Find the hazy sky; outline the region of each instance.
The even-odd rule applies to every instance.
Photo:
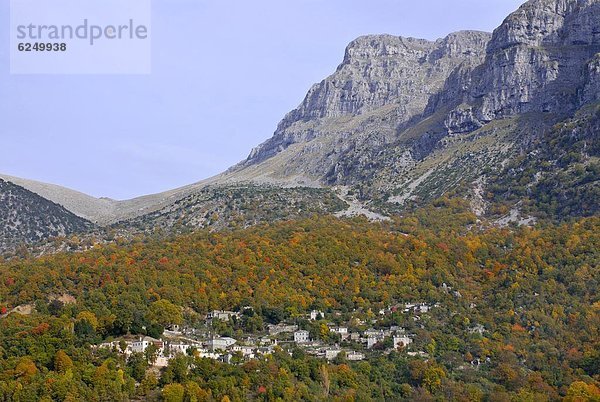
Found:
[[[8,31],[0,36],[0,172],[62,185],[94,195],[122,199],[165,190],[198,181],[218,173],[245,158],[253,147],[270,137],[280,119],[300,103],[309,87],[333,72],[342,59],[346,44],[359,35],[381,33],[435,39],[457,30],[470,29],[491,31],[524,0],[231,0],[154,0],[152,6],[152,74],[147,76],[91,75],[9,75]],[[9,26],[9,1],[0,1],[0,27]]]

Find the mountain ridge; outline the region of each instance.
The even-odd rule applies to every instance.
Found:
[[[312,86],[299,106],[284,117],[271,138],[252,150],[247,159],[214,177],[181,188],[124,201],[97,199],[56,187],[13,178],[19,184],[100,225],[125,227],[130,224],[148,229],[154,225],[167,230],[183,222],[192,229],[216,223],[222,228],[237,220],[245,224],[305,215],[285,204],[317,206],[312,212],[339,215],[358,213],[385,218],[451,193],[472,200],[479,216],[498,209],[492,205],[505,204],[508,216],[519,216],[523,201],[510,196],[525,183],[531,191],[550,178],[571,177],[575,193],[587,198],[569,208],[576,213],[593,210],[586,203],[597,193],[598,136],[593,134],[597,114],[584,112],[600,101],[600,0],[531,0],[509,15],[492,34],[476,31],[458,31],[435,41],[386,35],[368,35],[357,38],[347,46],[343,60],[333,74]],[[563,163],[569,151],[554,134],[575,138],[584,137],[568,164]],[[260,202],[281,215],[253,210]],[[297,189],[283,192],[291,198],[282,200],[272,188]],[[553,190],[546,185],[539,199],[551,198]],[[562,188],[553,199],[560,204],[568,191]],[[589,172],[587,179],[572,177],[572,171]],[[534,159],[541,148],[549,160]],[[557,212],[545,213],[550,218],[561,219]],[[521,222],[535,222],[528,215]],[[255,212],[244,215],[243,207]],[[313,197],[320,193],[326,202]],[[220,219],[210,219],[215,213]]]

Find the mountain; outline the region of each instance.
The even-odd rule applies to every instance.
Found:
[[[86,232],[92,228],[92,224],[68,211],[63,207],[47,200],[38,195],[12,183],[0,179],[0,251],[5,251],[21,244],[32,244],[53,237],[65,236],[76,233]]]
[[[63,187],[51,184],[0,174],[0,179],[15,184],[36,194],[44,198],[62,206],[74,214],[87,220],[99,223],[104,223],[106,217],[110,217],[114,208],[115,201],[108,199],[100,199]]]
[[[509,16],[492,34],[470,31],[457,32],[435,41],[386,35],[362,36],[348,45],[343,61],[334,73],[311,88],[301,104],[282,119],[272,137],[252,151],[246,160],[210,179],[167,192],[121,201],[99,199],[55,186],[0,175],[92,222],[129,231],[182,228],[246,226],[261,222],[303,217],[316,213],[343,216],[362,214],[380,220],[445,196],[467,198],[476,214],[499,224],[592,215],[598,212],[600,168],[599,160],[600,56],[600,0],[530,0]]]
[[[351,43],[337,72],[311,88],[303,102],[282,120],[272,138],[253,150],[247,159],[218,176],[168,192],[122,201],[99,199],[57,186],[0,175],[0,252],[9,251],[7,260],[0,255],[0,401],[66,400],[163,401],[212,400],[351,401],[600,401],[600,54],[600,0],[530,0],[507,18],[493,34],[465,31],[434,41],[381,35],[362,37]],[[22,259],[18,245],[38,243]],[[51,237],[82,233],[65,241],[43,241]],[[337,219],[331,216],[365,215],[368,219]],[[223,320],[215,319],[214,311],[222,311]]]
[[[351,186],[365,202],[386,210],[394,210],[393,204],[401,208],[413,202],[421,204],[463,187],[471,198],[480,197],[490,185],[486,172],[500,173],[508,163],[532,153],[558,122],[572,122],[579,109],[600,101],[600,3],[596,0],[531,0],[509,16],[492,35],[473,32],[460,32],[436,42],[381,36],[360,38],[349,46],[343,63],[333,75],[311,89],[303,103],[280,123],[273,137],[251,152],[247,160],[232,169],[232,173],[245,177],[286,182],[315,183],[331,186]],[[597,164],[597,153],[584,152],[580,154],[584,166]],[[599,141],[596,134],[587,139],[590,146]]]
[[[466,31],[452,34],[445,38],[434,42],[418,39],[380,35],[361,37],[351,43],[346,50],[344,60],[335,73],[320,83],[312,87],[301,105],[285,117],[272,138],[253,150],[246,161],[233,168],[234,173],[266,178],[285,181],[303,179],[308,183],[316,181],[331,184],[338,181],[335,176],[342,160],[349,157],[355,159],[357,170],[369,163],[366,153],[397,140],[399,128],[423,113],[431,96],[441,90],[449,75],[459,66],[475,64],[483,61],[486,45],[491,36],[487,33]]]
[[[534,230],[468,230],[473,217],[449,208],[428,206],[386,225],[322,217],[215,233],[204,231],[166,239],[141,237],[129,243],[99,245],[87,251],[0,262],[0,346],[2,353],[0,401],[228,401],[483,401],[597,401],[600,394],[599,299],[600,217],[583,218],[567,223],[542,225]],[[126,352],[142,337],[165,341],[163,366],[148,363],[144,355]],[[206,344],[224,335],[252,350],[243,356],[235,346],[202,354]],[[319,349],[357,351],[362,362],[342,355],[333,361],[313,352],[318,341]],[[291,332],[299,326],[308,330],[313,341],[297,345]],[[215,309],[232,311],[227,320],[210,319]],[[339,339],[342,326],[350,339]],[[314,321],[308,319],[315,310],[320,312]],[[174,322],[179,328],[162,332]],[[398,337],[408,341],[400,347]],[[151,347],[146,354],[157,354]]]

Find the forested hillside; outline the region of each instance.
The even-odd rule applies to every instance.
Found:
[[[203,232],[165,240],[140,239],[128,245],[109,244],[83,253],[59,254],[38,259],[3,261],[0,294],[2,314],[19,306],[19,311],[0,318],[0,399],[24,401],[51,400],[108,401],[134,399],[177,401],[217,400],[432,400],[489,401],[600,400],[600,298],[599,294],[600,220],[596,217],[534,228],[480,228],[463,201],[443,200],[412,215],[384,224],[373,224],[360,219],[313,218],[221,233]],[[243,333],[261,333],[269,325],[288,320],[308,329],[317,340],[328,341],[327,325],[348,320],[352,327],[398,325],[415,335],[410,348],[373,348],[362,362],[347,361],[342,355],[331,361],[315,358],[294,345],[282,344],[264,358],[225,363],[192,355],[177,355],[164,369],[152,368],[152,356],[126,359],[116,350],[95,349],[93,345],[125,335],[161,334],[164,326],[175,323],[195,328],[212,309],[243,311],[253,311],[232,322],[214,324],[211,330],[220,335],[239,336]],[[379,310],[413,300],[437,306],[417,319],[399,309],[379,318]],[[329,319],[307,323],[304,314],[317,308]]]

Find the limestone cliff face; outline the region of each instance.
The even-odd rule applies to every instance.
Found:
[[[569,113],[594,98],[597,61],[593,62],[595,56],[600,50],[600,2],[596,0],[531,0],[511,15],[494,32],[488,47],[485,61],[481,66],[473,67],[470,73],[452,77],[441,94],[433,98],[427,109],[430,113],[451,102],[462,104],[449,114],[446,125],[450,133],[470,130],[492,120],[527,112],[550,112]],[[462,92],[462,97],[455,97]]]
[[[387,35],[378,35],[361,37],[350,43],[345,52],[344,60],[335,73],[310,89],[302,104],[283,119],[272,138],[252,151],[244,166],[258,163],[282,151],[292,144],[306,142],[328,133],[330,124],[337,119],[350,116],[373,114],[385,107],[386,119],[392,119],[391,132],[398,125],[404,123],[423,112],[431,96],[440,90],[451,72],[462,63],[480,63],[485,55],[485,47],[490,37],[489,33],[466,31],[452,34],[445,38],[434,42],[420,39],[398,37]]]
[[[489,37],[488,33],[472,32],[453,33],[441,41],[433,42],[420,39],[397,37],[386,35],[367,36],[356,39],[347,47],[343,63],[338,68],[335,74],[311,88],[303,103],[286,117],[281,127],[285,127],[296,121],[316,118],[337,117],[347,114],[360,114],[396,101],[405,106],[407,110],[401,110],[399,117],[404,119],[423,107],[423,101],[436,91],[452,69],[458,64],[466,60],[481,57]]]
[[[288,115],[280,127],[286,127],[297,121],[318,118],[337,117],[347,114],[359,114],[383,106],[407,93],[406,89],[414,84],[410,81],[416,77],[414,68],[425,70],[424,62],[434,49],[434,44],[425,40],[379,35],[358,38],[347,47],[343,63],[338,68],[336,73],[310,89],[303,103]],[[419,94],[412,92],[409,97],[416,98]],[[417,90],[423,93],[428,88],[422,87]]]

